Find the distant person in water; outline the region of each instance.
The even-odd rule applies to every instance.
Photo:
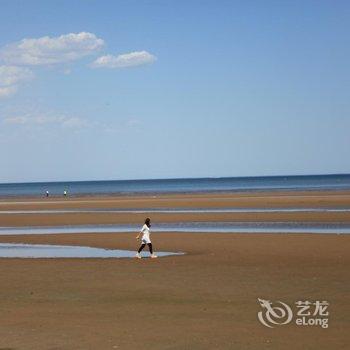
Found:
[[[46,197],[49,197],[49,192],[50,191],[46,190]]]
[[[67,190],[64,190],[63,193],[64,197],[68,196],[67,195]]]
[[[139,234],[137,235],[136,239],[139,239],[142,234],[141,241],[141,245],[136,254],[136,258],[141,258],[141,252],[145,247],[147,243],[151,256],[151,258],[157,258],[157,256],[153,253],[153,249],[152,244],[150,238],[150,226],[151,228],[150,218],[146,218],[145,222]]]

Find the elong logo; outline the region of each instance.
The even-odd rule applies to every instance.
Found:
[[[298,309],[296,313],[295,324],[298,326],[320,326],[323,328],[328,328],[328,319],[329,313],[326,309],[330,306],[328,301],[317,301],[313,302],[307,301],[298,301],[294,303]],[[274,302],[274,303],[269,300],[258,298],[258,301],[263,310],[258,312],[258,318],[261,324],[269,328],[273,328],[276,326],[285,325],[291,322],[293,318],[293,312],[290,306],[281,301]]]
[[[290,307],[286,304],[280,301],[276,302],[280,305],[278,306],[273,306],[271,301],[258,298],[260,304],[263,309],[263,311],[258,312],[258,318],[261,323],[267,327],[271,328],[275,325],[282,325],[287,324],[292,321],[293,313]]]

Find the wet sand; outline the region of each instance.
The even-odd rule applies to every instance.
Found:
[[[0,349],[169,349],[346,349],[349,343],[350,235],[264,234],[226,234],[152,233],[153,242],[157,250],[186,252],[185,256],[174,256],[157,259],[0,259],[1,282],[0,295],[2,316],[0,320]],[[296,194],[263,195],[265,201],[245,195],[215,196],[163,198],[100,198],[68,199],[63,203],[53,203],[63,208],[69,206],[90,208],[99,205],[107,207],[135,207],[160,206],[160,202],[165,202],[164,206],[218,207],[218,203],[226,203],[221,207],[276,206],[350,206],[349,193],[294,195]],[[330,316],[329,328],[289,324],[270,329],[261,325],[257,319],[257,312],[261,310],[257,298],[283,301],[292,306],[298,300],[328,300]],[[84,234],[0,236],[0,242],[82,245],[105,248],[136,249],[135,233],[101,234]],[[39,205],[47,210],[51,203],[25,204],[28,209]],[[25,225],[28,221],[18,217],[19,225]],[[321,220],[325,213],[316,213],[316,219]],[[33,220],[42,220],[42,215],[33,215]],[[24,204],[11,203],[17,210]],[[340,220],[331,214],[327,220]],[[49,215],[45,220],[51,222],[55,217]],[[93,220],[106,220],[98,215]],[[133,214],[129,214],[128,220],[134,220]],[[80,217],[86,224],[87,217]]]
[[[73,197],[51,196],[48,198],[33,197],[23,198],[0,198],[0,210],[15,209],[49,209],[72,208],[139,208],[145,207],[149,208],[190,207],[263,207],[288,207],[292,206],[303,207],[313,206],[322,207],[328,206],[333,207],[342,206],[350,204],[350,191],[339,191],[274,191],[266,192],[262,191],[256,192],[218,193],[192,194],[170,194],[148,195],[116,196],[89,196]]]
[[[105,209],[172,208],[308,208],[341,208],[345,206],[350,207],[350,192],[343,191],[331,192],[315,192],[269,192],[226,194],[224,193],[192,195],[125,196],[117,197],[48,198],[36,198],[21,200],[8,199],[0,201],[0,210],[85,209]],[[350,212],[307,212],[297,213],[293,212],[273,213],[262,212],[258,213],[173,213],[113,213],[97,212],[93,214],[89,213],[39,214],[16,214],[0,216],[0,226],[43,226],[97,224],[116,224],[141,223],[146,215],[152,216],[153,223],[162,222],[172,223],[177,222],[206,221],[213,222],[217,221],[248,222],[254,221],[267,222],[293,222],[298,221],[309,222],[350,223]]]

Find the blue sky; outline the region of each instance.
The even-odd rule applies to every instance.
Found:
[[[305,174],[350,173],[350,131],[349,64],[350,4],[346,1],[37,1],[2,1],[0,15],[0,154],[1,161],[0,182],[108,179],[118,179]]]

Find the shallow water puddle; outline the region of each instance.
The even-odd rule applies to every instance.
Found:
[[[160,232],[164,233],[169,232],[200,233],[281,233],[312,233],[335,234],[350,234],[350,224],[346,223],[322,223],[278,222],[179,222],[177,223],[159,223],[154,227],[152,227],[153,232]],[[136,224],[114,224],[110,225],[84,225],[64,226],[12,227],[0,227],[0,235],[44,234],[100,233],[138,232],[140,226]]]
[[[313,212],[317,213],[334,212],[350,212],[350,208],[346,207],[340,208],[147,208],[125,209],[112,208],[104,209],[99,208],[83,209],[53,209],[31,210],[0,210],[0,215],[35,214],[35,215],[42,214],[80,214],[85,213],[104,214],[108,213],[133,214],[138,213],[142,214],[153,213],[169,214],[173,213],[180,214],[191,214],[204,213],[208,214],[215,213],[280,213],[288,212],[299,213],[306,213]]]
[[[81,246],[51,245],[33,244],[11,243],[0,243],[0,258],[135,258],[135,251],[125,250],[106,249],[100,248]],[[157,256],[160,257],[175,255],[182,255],[185,253],[165,252],[156,252]],[[143,252],[142,257],[149,257],[149,252]]]

